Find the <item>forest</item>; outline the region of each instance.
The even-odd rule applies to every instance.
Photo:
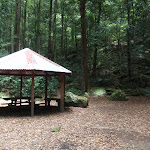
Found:
[[[80,94],[89,91],[91,87],[107,87],[123,89],[131,89],[142,88],[150,90],[150,0],[10,0],[0,0],[0,57],[2,57],[27,47],[35,51],[57,63],[72,71],[72,76],[66,78],[66,88],[75,93]],[[16,86],[15,82],[20,82],[14,77],[7,77],[1,76],[1,89],[3,92],[8,85],[5,83],[9,81],[9,86],[12,90]],[[42,77],[37,77],[35,87],[41,90],[44,86],[44,82]],[[52,77],[49,82],[53,88],[51,90],[58,86],[58,81]],[[28,83],[29,78],[24,82]]]

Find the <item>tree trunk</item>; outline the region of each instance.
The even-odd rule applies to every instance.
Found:
[[[75,46],[75,41],[74,36],[75,38],[74,33],[74,26],[72,26],[71,31],[71,37],[72,41],[71,39],[72,43],[72,44],[70,45]]]
[[[65,58],[66,59],[68,52],[68,41],[67,28],[67,24],[65,24],[64,32],[64,36],[65,40],[64,44]]]
[[[61,15],[61,21],[62,25],[61,34],[61,52],[63,56],[64,54],[64,0],[62,0],[62,4],[61,8],[62,6],[61,10],[62,8],[61,12],[62,10]]]
[[[75,46],[77,52],[78,49],[78,45],[77,38],[77,34],[76,23],[75,26],[75,38],[74,36],[75,40]]]
[[[98,44],[96,43],[95,44],[94,56],[93,63],[93,76],[92,74],[93,78],[96,78],[96,72],[97,60],[97,56]],[[98,30],[98,26],[100,21],[101,10],[102,6],[102,2],[99,2],[99,10],[98,17],[96,21],[95,32],[99,31]],[[96,41],[94,41],[97,42],[97,37],[95,37]]]
[[[127,18],[128,22],[127,35],[127,61],[128,75],[128,79],[130,83],[131,80],[131,47],[130,32],[130,2],[129,4],[130,0],[127,0],[127,16],[128,14]]]
[[[28,0],[25,1],[24,11],[24,15],[23,18],[24,16],[23,26],[22,39],[22,48],[25,48],[25,39],[26,25],[26,16],[27,12],[26,14],[27,4]]]
[[[52,19],[52,1],[54,0],[50,0],[50,5],[49,18],[49,34],[48,47],[48,58],[51,59],[52,59],[52,50],[51,37],[51,33]]]
[[[14,42],[13,38],[14,34],[13,25],[13,6],[11,6],[11,16],[12,14],[11,19],[11,49],[10,53],[13,53],[14,51]]]
[[[121,28],[123,16],[123,12],[122,7],[123,7],[121,1],[120,4],[119,8],[120,14],[119,12],[120,16],[120,22],[117,23],[120,25],[116,25],[120,27],[117,27],[116,31],[117,35],[117,52],[119,61],[118,62],[119,65],[123,63],[123,58],[121,57],[122,55],[121,39]]]
[[[54,61],[56,61],[56,20],[57,6],[57,0],[55,0],[54,14]]]
[[[82,34],[81,32],[82,36],[82,57],[83,63],[82,61],[83,65],[83,91],[86,92],[87,92],[89,87],[88,83],[89,85],[88,79],[89,81],[88,76],[88,72],[87,57],[87,45],[86,30],[86,29],[85,12],[86,14],[85,9],[86,0],[80,0],[80,8],[81,22]]]
[[[37,50],[39,54],[40,52],[40,45],[41,47],[40,38],[40,12],[41,8],[40,10],[41,6],[41,0],[39,0],[37,14]]]
[[[16,0],[16,14],[15,27],[15,42],[14,51],[18,51],[19,49],[19,40],[20,28],[20,24],[21,10],[21,0]]]
[[[37,2],[36,4],[37,0],[34,0],[34,11],[33,11],[35,16],[34,29],[35,38],[34,39],[35,41],[30,44],[32,44],[32,48],[33,46],[34,48],[37,52]]]

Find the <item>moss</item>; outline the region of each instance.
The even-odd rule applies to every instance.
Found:
[[[88,103],[88,101],[87,97],[83,96],[78,96],[74,94],[71,92],[67,92],[65,96],[65,102],[68,103],[76,103],[74,104],[83,103],[85,105],[89,104]]]
[[[72,102],[77,103],[78,101],[77,95],[76,95],[71,92],[67,92],[65,96],[65,102],[69,102],[67,103]]]
[[[87,104],[88,102],[88,101],[87,97],[83,96],[77,96],[79,101],[84,102],[82,103]]]
[[[113,92],[109,98],[109,100],[116,101],[127,101],[128,99],[128,98],[122,90],[117,90]]]

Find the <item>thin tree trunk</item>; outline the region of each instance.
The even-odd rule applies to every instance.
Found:
[[[35,39],[34,37],[35,41],[36,42],[32,42],[32,44],[35,50],[37,51],[37,5],[36,1],[38,0],[34,0],[34,12],[35,18],[34,29]]]
[[[40,12],[41,8],[40,10],[41,6],[41,0],[39,0],[37,14],[37,50],[39,54],[40,52],[40,45],[41,47],[40,39],[41,41],[40,36]]]
[[[65,59],[66,59],[68,52],[68,47],[67,42],[68,44],[67,31],[67,25],[65,25],[64,34],[65,41],[64,44],[65,57]]]
[[[50,0],[50,9],[49,13],[50,11],[49,16],[49,34],[48,47],[48,58],[51,59],[52,59],[52,49],[51,38],[51,34],[52,20],[52,1],[54,0]]]
[[[21,10],[21,0],[16,0],[16,14],[15,27],[15,44],[14,51],[18,51],[19,49],[19,40],[20,28],[20,24]]]
[[[26,16],[27,12],[26,14],[27,4],[28,0],[25,1],[24,12],[24,18],[23,27],[22,40],[22,47],[25,48],[25,39],[26,25]]]
[[[81,20],[82,36],[82,57],[83,63],[82,61],[83,65],[83,91],[86,92],[87,92],[89,87],[88,83],[89,85],[88,79],[89,81],[88,76],[88,72],[87,57],[87,43],[86,32],[86,28],[85,13],[86,13],[85,8],[86,0],[80,0],[80,10]]]
[[[127,61],[128,65],[127,63],[128,73],[128,79],[130,83],[131,80],[131,47],[130,34],[130,30],[129,32],[130,28],[130,3],[129,5],[130,0],[127,0],[127,16],[128,14],[127,18],[128,22],[127,35]]]
[[[54,14],[54,61],[56,61],[56,20],[57,6],[57,0],[55,0]]]
[[[78,49],[78,45],[77,38],[77,34],[76,23],[75,25],[75,45],[77,51]]]
[[[117,39],[118,43],[117,46],[117,50],[118,54],[117,52],[119,60],[118,63],[121,63],[119,64],[124,63],[122,61],[123,59],[121,57],[121,52],[122,54],[120,39],[121,41],[121,28],[123,15],[122,8],[122,2],[120,2],[120,8],[119,6],[120,14],[120,19],[119,26],[116,31],[117,35]]]
[[[12,14],[11,19],[11,49],[10,53],[13,53],[14,51],[14,43],[13,38],[14,34],[13,25],[13,6],[11,6],[11,16]]]
[[[96,74],[97,74],[96,70],[97,62],[97,55],[98,45],[96,42],[95,44],[94,56],[93,63],[93,78],[96,78]],[[96,21],[95,33],[96,32],[98,31],[98,26],[100,22],[100,18],[102,6],[102,2],[99,2],[99,10],[98,17]],[[97,36],[96,39],[97,41]]]
[[[74,27],[72,25],[71,32],[72,43],[73,47],[75,45],[74,34]]]
[[[61,12],[62,10],[61,15],[61,21],[62,25],[61,34],[61,52],[64,56],[64,0],[62,0],[62,8]]]

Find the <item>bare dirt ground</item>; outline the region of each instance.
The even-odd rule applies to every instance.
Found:
[[[104,150],[150,150],[150,98],[142,97],[130,97],[130,100],[126,102],[124,101],[115,102],[113,101],[108,101],[107,96],[100,97],[89,97],[89,104],[88,108],[82,108],[74,107],[66,108],[65,112],[61,113],[54,107],[45,109],[37,107],[35,109],[35,117],[31,118],[30,115],[30,110],[27,106],[17,107],[0,107],[0,149],[5,150]],[[57,127],[61,127],[59,132],[50,132]]]

